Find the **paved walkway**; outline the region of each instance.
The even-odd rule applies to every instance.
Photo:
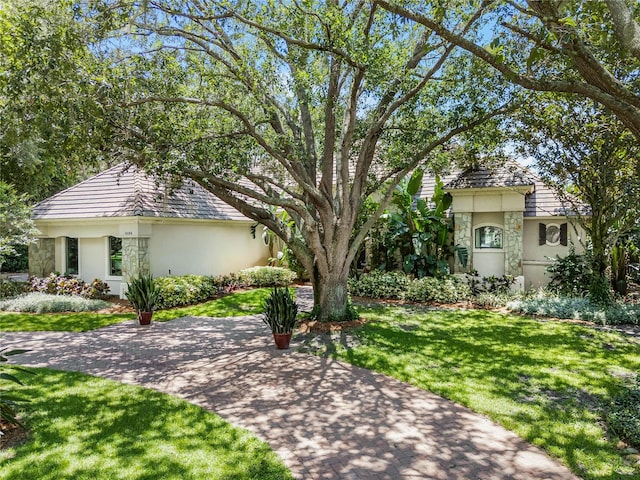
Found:
[[[32,349],[29,353],[13,358],[24,364],[78,371],[152,388],[180,397],[214,411],[234,424],[248,429],[269,443],[298,479],[532,479],[577,480],[575,476],[536,448],[485,418],[442,398],[379,374],[333,360],[294,352],[296,340],[289,351],[276,351],[265,327],[258,317],[215,319],[189,317],[141,328],[132,321],[85,333],[4,333],[2,343]]]

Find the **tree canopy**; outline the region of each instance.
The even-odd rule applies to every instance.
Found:
[[[640,68],[640,27],[635,19],[640,15],[640,3],[621,0],[589,1],[575,0],[564,1],[548,0],[506,0],[471,2],[476,13],[486,25],[482,35],[474,37],[432,14],[429,4],[421,1],[374,0],[377,5],[430,29],[442,38],[459,46],[481,59],[502,75],[504,79],[531,90],[543,92],[555,92],[592,99],[610,110],[636,137],[640,139],[640,85],[637,72]]]
[[[519,112],[518,116],[521,122],[516,134],[525,146],[525,152],[535,157],[535,163],[544,180],[555,188],[557,194],[571,205],[578,221],[589,235],[594,282],[590,287],[590,295],[597,300],[608,297],[609,288],[605,276],[608,254],[619,238],[635,230],[640,214],[640,147],[636,138],[626,129],[622,123],[606,111],[591,102],[575,102],[552,97],[530,109]]]
[[[24,245],[30,242],[36,234],[37,230],[30,218],[31,210],[27,204],[26,199],[24,195],[18,195],[12,186],[0,181],[0,268],[6,257],[16,253],[15,247],[19,245]]]
[[[283,239],[308,271],[312,272],[319,317],[341,319],[348,315],[346,284],[349,268],[367,232],[389,202],[395,186],[409,171],[434,159],[456,138],[473,143],[472,129],[493,121],[483,132],[496,132],[496,117],[512,108],[518,88],[495,88],[499,81],[488,67],[419,24],[395,22],[391,14],[369,2],[339,2],[187,1],[165,1],[146,2],[141,7],[119,6],[117,2],[106,2],[105,11],[130,19],[120,32],[120,48],[111,48],[113,83],[122,84],[121,113],[119,153],[155,173],[189,177]],[[380,207],[354,232],[363,200],[376,191],[382,191]],[[478,32],[477,15],[460,9],[456,18],[457,28],[466,33]],[[292,222],[283,222],[279,211],[285,211]]]
[[[98,37],[98,30],[79,18],[76,4],[69,0],[13,0],[0,5],[0,145],[0,180],[12,184],[18,192],[27,193],[32,200],[40,200],[70,185],[90,173],[95,173],[98,164],[109,164],[109,158],[105,146],[110,135],[110,125],[103,109],[105,92],[109,92],[102,77],[101,64],[97,55],[89,49],[89,44]]]

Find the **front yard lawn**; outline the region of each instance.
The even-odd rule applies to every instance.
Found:
[[[39,314],[4,312],[0,312],[0,331],[61,331],[80,332],[92,330],[135,318],[135,314],[110,314],[90,312],[51,314]],[[154,312],[154,321],[167,321],[186,316],[230,317],[256,314],[262,311],[262,305],[271,290],[264,288],[234,293],[200,304]]]
[[[359,311],[369,322],[356,330],[335,335],[325,354],[396,378],[441,395],[487,416],[563,461],[577,474],[587,479],[617,479],[640,478],[640,469],[625,462],[613,438],[609,438],[603,423],[603,410],[620,388],[624,381],[640,371],[640,343],[637,339],[573,324],[554,321],[542,321],[478,310],[434,310],[417,307],[373,307]],[[308,345],[311,350],[320,348]]]
[[[82,374],[39,369],[25,380],[29,385],[19,391],[30,398],[23,419],[30,428],[30,440],[20,446],[0,451],[0,480],[113,479],[176,479],[242,479],[289,480],[293,477],[270,447],[247,431],[234,427],[216,415],[179,399],[150,390],[118,383]]]

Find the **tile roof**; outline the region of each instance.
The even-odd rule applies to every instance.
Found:
[[[120,164],[52,196],[36,205],[33,210],[32,218],[36,220],[61,219],[75,219],[140,216],[145,217],[220,220],[247,220],[249,219],[193,181],[186,181],[180,186],[167,193],[166,187],[135,167],[126,168],[124,164]]]
[[[425,172],[420,192],[418,194],[419,198],[424,198],[429,203],[435,191],[435,187],[436,181],[435,175],[431,175],[427,172]],[[446,187],[449,182],[456,178],[459,172],[455,172],[453,173],[440,175],[440,178],[444,185]]]
[[[510,161],[501,166],[491,167],[480,166],[460,172],[455,179],[449,182],[446,186],[447,189],[487,188],[494,187],[518,187],[531,186],[535,184],[535,178],[532,173],[522,166],[516,163]]]
[[[504,188],[531,187],[530,191],[526,193],[524,217],[552,216],[560,216],[575,215],[574,210],[568,202],[562,200],[551,187],[547,185],[536,175],[524,166],[514,161],[508,161],[502,166],[490,168],[482,166],[464,171],[459,171],[441,177],[445,185],[445,190],[455,190],[487,188]],[[420,195],[424,198],[431,199],[435,186],[435,177],[425,175]],[[589,213],[585,206],[581,213]]]

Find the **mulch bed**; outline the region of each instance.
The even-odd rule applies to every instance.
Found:
[[[111,297],[106,300],[114,305],[108,308],[102,309],[97,311],[97,313],[135,313],[135,311],[128,300],[115,297]]]
[[[10,424],[0,420],[0,430],[4,433],[0,437],[0,450],[7,449],[18,445],[24,442],[28,439],[28,431],[19,426]]]
[[[347,331],[365,324],[368,319],[361,318],[357,320],[344,322],[321,322],[314,320],[303,320],[298,322],[296,329],[299,333],[319,333],[323,334],[327,333]]]

